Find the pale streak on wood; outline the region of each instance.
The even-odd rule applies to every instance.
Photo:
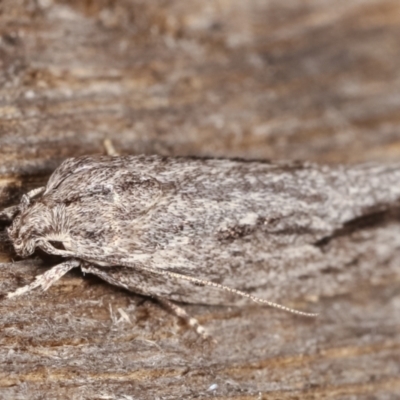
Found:
[[[22,181],[19,179],[11,177],[0,177],[0,188],[1,190],[1,186],[8,186],[12,184],[15,184],[19,186],[22,184]]]

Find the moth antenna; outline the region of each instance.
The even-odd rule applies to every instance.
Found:
[[[316,317],[319,315],[316,313],[309,313],[290,308],[277,303],[272,302],[252,295],[248,293],[226,286],[210,281],[204,280],[197,278],[168,271],[158,271],[152,268],[140,267],[140,269],[146,270],[153,273],[166,275],[180,279],[186,280],[195,283],[212,287],[232,293],[249,299],[256,303],[260,304],[264,304],[270,307],[282,310],[290,313],[307,317]]]
[[[274,308],[294,314],[307,317],[317,317],[319,313],[309,313],[287,307],[280,304],[269,301],[250,294],[218,283],[189,276],[165,270],[159,270],[149,267],[140,266],[136,264],[134,265],[128,261],[114,260],[110,257],[109,261],[116,265],[128,267],[150,272],[157,275],[165,275],[179,279],[182,279],[191,282],[212,287],[232,293],[249,299],[258,304],[264,304],[272,308]],[[84,259],[84,255],[75,254],[75,257]],[[93,257],[92,260],[95,260],[104,261],[98,257]]]
[[[217,288],[249,299],[256,303],[268,305],[270,307],[278,309],[294,314],[309,317],[315,317],[319,315],[316,313],[310,313],[304,312],[284,306],[280,304],[276,303],[257,297],[245,292],[226,286],[210,281],[200,279],[179,274],[167,271],[168,275],[187,280],[196,283]]]

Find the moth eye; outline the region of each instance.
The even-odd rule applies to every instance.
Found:
[[[16,239],[14,242],[15,245],[20,246],[22,245],[22,240],[20,239]]]
[[[55,248],[59,250],[66,250],[64,246],[63,242],[59,241],[49,241],[50,245],[51,245]]]

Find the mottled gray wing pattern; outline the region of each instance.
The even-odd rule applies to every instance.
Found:
[[[200,160],[140,156],[136,157],[105,157],[70,160],[56,171],[50,180],[42,200],[51,204],[64,204],[69,223],[67,247],[78,257],[104,267],[122,265],[137,269],[130,278],[131,286],[144,285],[148,293],[157,296],[197,303],[204,292],[191,283],[147,273],[140,267],[161,271],[170,271],[248,290],[293,280],[304,274],[318,274],[322,254],[316,243],[329,236],[355,218],[378,209],[398,199],[400,195],[398,184],[400,173],[397,168],[370,166],[329,168],[306,164],[292,164],[272,165],[267,163],[221,160]],[[208,294],[207,303],[214,303],[213,296]]]

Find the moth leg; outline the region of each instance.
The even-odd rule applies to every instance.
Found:
[[[20,205],[14,206],[9,207],[0,212],[0,219],[3,219],[8,221],[12,221],[17,214],[21,211],[21,207],[22,209],[30,204],[30,200],[39,194],[44,192],[45,188],[46,187],[40,187],[30,191],[26,194],[22,196],[21,203]]]
[[[44,187],[39,187],[32,190],[27,193],[26,196],[30,199],[34,198],[35,197],[39,194],[43,193],[45,191],[45,187],[43,186]]]
[[[34,289],[40,287],[45,291],[57,281],[70,270],[80,266],[80,261],[73,259],[64,262],[53,267],[49,270],[42,274],[37,276],[33,282],[25,286],[19,288],[14,291],[7,294],[7,298],[10,298],[19,296],[29,292]]]
[[[45,187],[40,187],[30,191],[22,196],[19,208],[20,211],[24,211],[30,204],[32,199],[39,194],[43,193],[45,191]]]
[[[81,265],[82,272],[86,273],[90,273],[95,275],[112,285],[117,286],[138,294],[141,295],[154,298],[162,305],[166,308],[174,313],[178,317],[182,319],[191,327],[195,330],[197,334],[198,334],[205,339],[209,339],[211,336],[203,326],[201,326],[197,320],[189,315],[183,308],[168,300],[164,298],[152,295],[151,295],[131,284],[129,284],[111,274],[106,272],[106,270],[102,269],[90,264],[85,263],[85,265]]]
[[[21,201],[19,207],[22,210],[30,205],[32,199],[37,196],[37,195],[42,193],[45,191],[45,187],[40,187],[30,191],[22,196]]]
[[[107,155],[112,156],[118,156],[119,154],[115,149],[115,148],[111,140],[107,138],[108,139],[104,139],[103,144],[105,148]]]
[[[201,336],[202,338],[207,340],[211,338],[211,336],[205,328],[200,324],[196,318],[190,316],[186,311],[186,310],[174,303],[164,298],[156,297],[157,301],[171,311],[178,317],[184,320],[189,326],[195,330],[197,334]]]

